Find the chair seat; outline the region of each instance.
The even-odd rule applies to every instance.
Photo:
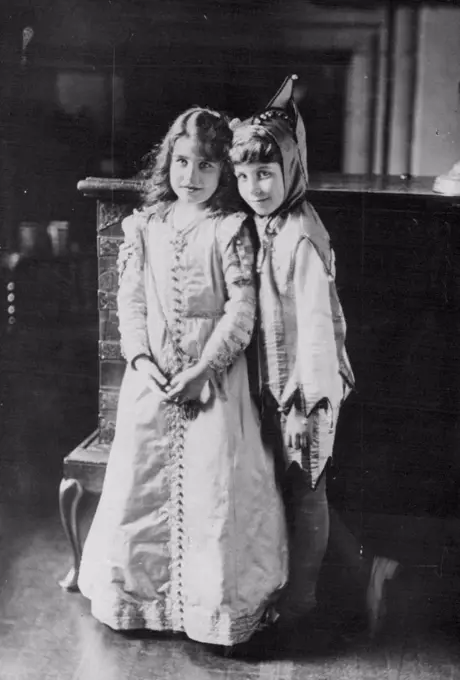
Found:
[[[64,477],[67,479],[73,479],[79,482],[85,491],[97,494],[101,493],[110,449],[110,445],[99,442],[99,431],[96,430],[80,444],[65,458],[63,463]]]

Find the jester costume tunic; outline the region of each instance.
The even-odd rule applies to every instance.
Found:
[[[308,419],[309,447],[301,451],[290,447],[284,450],[286,464],[296,461],[309,475],[312,488],[316,485],[328,459],[332,456],[336,425],[340,407],[353,385],[353,377],[344,345],[345,323],[335,286],[333,253],[324,237],[319,219],[311,205],[306,202],[298,210],[281,221],[275,220],[268,224],[266,220],[255,218],[261,245],[258,258],[260,314],[261,362],[262,389],[264,396],[274,400],[280,411],[286,414],[293,405]],[[284,428],[285,415],[280,419]]]
[[[313,489],[332,453],[338,415],[342,403],[354,386],[354,378],[345,347],[346,324],[335,284],[334,255],[326,229],[314,209],[306,199],[308,180],[305,127],[292,97],[292,79],[287,79],[264,113],[242,122],[235,128],[233,144],[237,146],[245,138],[248,126],[255,133],[269,134],[281,152],[284,184],[284,201],[275,213],[266,217],[254,216],[260,244],[257,264],[259,287],[260,385],[269,420],[273,422],[273,411],[281,411],[280,427],[284,430],[285,416],[294,405],[308,420],[309,446],[305,450],[282,447],[286,465],[296,461],[309,477]]]
[[[247,640],[257,628],[270,603],[287,580],[287,555],[284,514],[275,483],[273,458],[262,446],[256,412],[250,398],[244,350],[250,339],[254,321],[255,295],[252,277],[253,256],[243,214],[219,218],[211,214],[181,230],[175,228],[171,210],[161,218],[152,210],[144,210],[123,221],[125,237],[119,257],[120,279],[118,302],[121,342],[128,363],[120,392],[116,429],[101,499],[84,548],[79,581],[81,592],[91,600],[93,616],[115,629],[149,629],[185,632],[190,638],[207,643],[231,645]],[[161,389],[147,385],[130,363],[140,353],[150,355],[164,374],[169,377],[203,357],[215,373],[201,404],[190,406],[165,402]]]

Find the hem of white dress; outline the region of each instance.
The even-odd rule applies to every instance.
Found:
[[[205,644],[210,644],[226,646],[233,646],[248,641],[258,629],[266,611],[266,604],[255,612],[251,614],[243,614],[233,617],[229,615],[221,615],[220,620],[216,620],[216,616],[207,612],[198,612],[193,610],[186,615],[184,627],[186,635],[192,639]]]
[[[124,612],[117,615],[109,604],[91,600],[91,614],[100,622],[115,630],[121,631],[140,630],[150,630],[159,632],[184,633],[191,639],[201,643],[226,646],[231,646],[245,642],[257,631],[267,610],[267,604],[262,605],[253,613],[246,613],[233,616],[229,614],[203,611],[192,609],[184,614],[183,625],[178,626],[172,624],[171,617],[160,613],[155,606],[136,605],[124,603],[118,608]]]
[[[138,605],[123,603],[120,606],[112,607],[107,603],[100,602],[96,599],[91,601],[91,612],[94,618],[113,629],[122,631],[148,629],[160,632],[174,631],[178,632],[182,632],[180,629],[174,628],[171,622],[171,616],[159,611],[155,605]],[[123,613],[116,613],[116,609]]]

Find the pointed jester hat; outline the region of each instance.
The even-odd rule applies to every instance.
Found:
[[[307,148],[305,126],[294,98],[294,84],[297,79],[297,75],[290,75],[285,80],[275,95],[262,112],[258,113],[242,122],[238,120],[233,121],[231,126],[234,131],[234,144],[238,144],[245,132],[250,128],[256,133],[262,129],[270,134],[274,139],[279,147],[283,157],[285,179],[293,176],[291,170],[287,167],[287,163],[294,160],[292,156],[294,151],[296,165],[300,164],[300,168],[306,187],[308,183]]]

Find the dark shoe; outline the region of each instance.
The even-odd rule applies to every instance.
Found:
[[[387,610],[386,599],[386,588],[387,582],[393,579],[399,569],[400,565],[397,561],[382,557],[374,557],[372,565],[371,572],[366,597],[369,625],[369,634],[373,639],[382,628]]]

